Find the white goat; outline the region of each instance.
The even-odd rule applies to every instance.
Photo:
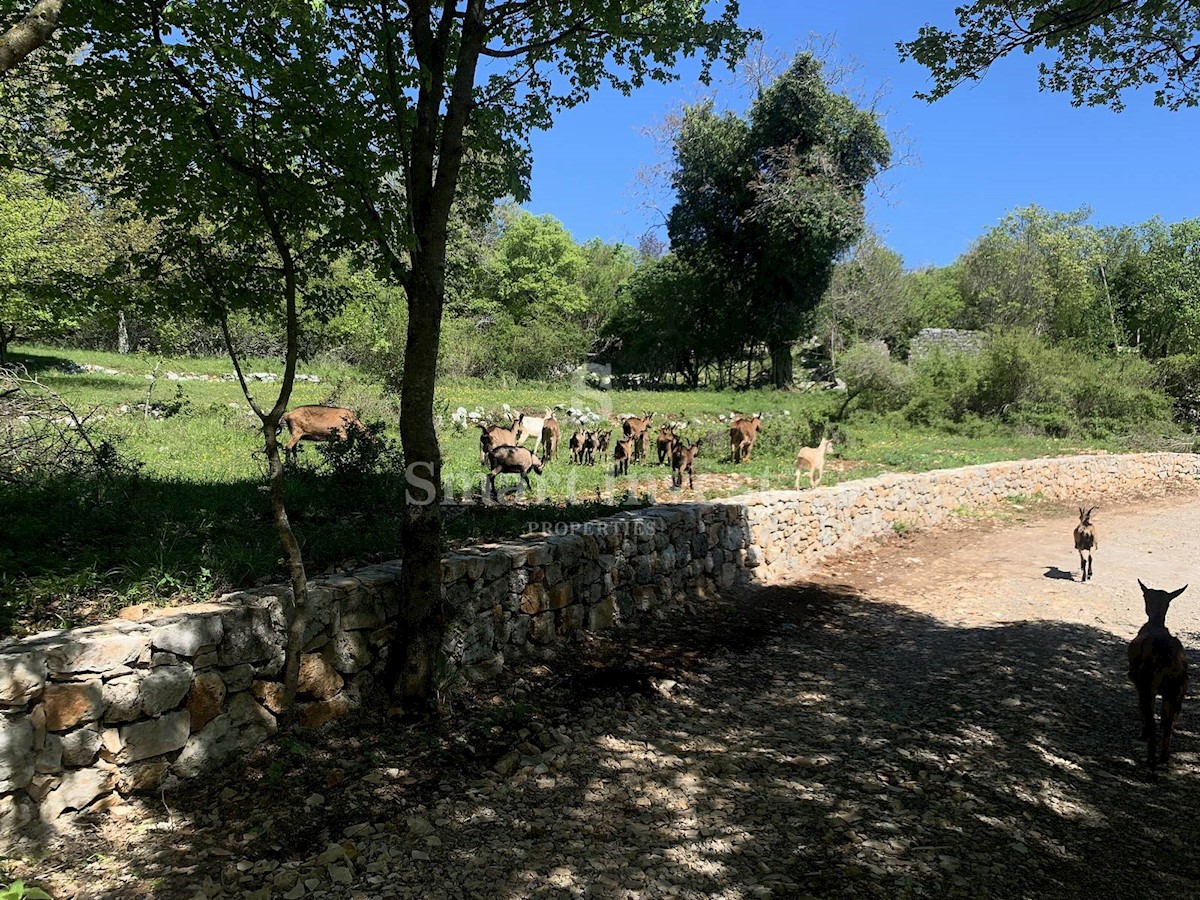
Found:
[[[795,489],[800,490],[802,473],[807,469],[810,482],[810,487],[815,488],[822,479],[826,453],[832,446],[832,441],[827,438],[821,441],[816,448],[804,447],[799,450],[795,462]]]

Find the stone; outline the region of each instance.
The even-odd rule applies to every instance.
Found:
[[[99,725],[90,725],[62,735],[60,739],[62,750],[62,765],[70,767],[81,767],[91,765],[95,760],[101,746],[101,734]]]
[[[239,692],[228,699],[226,710],[190,738],[171,769],[182,777],[193,777],[208,767],[221,764],[233,756],[258,744],[277,729],[276,719],[247,692]]]
[[[105,722],[118,723],[133,721],[141,715],[140,675],[130,674],[111,679],[103,684],[102,697],[105,708],[104,718]]]
[[[531,617],[529,639],[534,642],[544,644],[552,642],[556,636],[555,625],[555,616],[551,611]]]
[[[365,635],[359,631],[341,631],[334,635],[330,643],[323,648],[322,655],[329,664],[341,674],[354,674],[367,667],[373,658]]]
[[[140,688],[143,715],[155,716],[177,707],[189,692],[192,682],[192,670],[190,666],[163,666],[153,670],[143,678]]]
[[[324,659],[319,654],[307,654],[301,659],[297,690],[299,694],[306,694],[321,700],[330,699],[341,691],[344,685],[344,681],[340,674]]]
[[[0,834],[11,836],[16,836],[24,826],[31,821],[33,814],[32,804],[27,800],[17,795],[10,794],[5,796],[0,796]]]
[[[42,704],[46,717],[46,727],[48,731],[62,731],[82,723],[98,720],[103,713],[104,707],[102,692],[102,686],[99,680],[81,683],[47,684],[43,692]]]
[[[170,763],[164,759],[136,763],[120,767],[118,775],[117,788],[122,794],[141,793],[155,791],[160,787],[170,767]]]
[[[117,762],[127,763],[160,755],[182,749],[187,742],[190,731],[190,716],[186,709],[155,718],[124,726],[119,729],[121,748]]]
[[[298,704],[299,717],[302,725],[309,728],[318,728],[343,715],[350,710],[350,701],[343,695],[339,695],[329,699],[308,703]]]
[[[251,693],[258,700],[270,711],[277,715],[282,712],[284,705],[284,686],[281,682],[255,681],[251,686]]]
[[[48,734],[41,750],[37,755],[35,761],[35,772],[43,774],[59,772],[63,764],[63,741],[60,735]]]
[[[526,586],[522,592],[519,608],[521,612],[531,615],[539,613],[548,608],[548,593],[543,583],[533,583]]]
[[[227,693],[225,682],[217,672],[206,672],[198,675],[192,680],[186,706],[190,715],[190,728],[193,733],[203,728],[221,712]]]
[[[41,693],[47,674],[46,654],[38,649],[24,652],[17,651],[0,654],[0,702],[15,705],[24,704]]]
[[[617,617],[617,606],[615,597],[610,595],[598,604],[588,609],[586,619],[586,626],[588,630],[595,631],[603,630],[611,627],[615,624]]]
[[[48,650],[46,654],[47,669],[51,673],[61,675],[94,672],[106,672],[137,659],[149,647],[147,635],[143,632],[126,633],[111,626],[99,626],[91,629],[79,629],[71,633],[77,635]]]
[[[224,617],[223,635],[219,645],[219,658],[221,666],[231,666],[247,663],[258,663],[278,659],[281,663],[283,654],[282,636],[273,629],[270,609],[261,607],[245,607],[231,611]]]
[[[249,689],[254,677],[254,668],[248,664],[242,664],[229,668],[220,674],[229,693],[235,693]]]
[[[99,797],[110,792],[116,783],[116,773],[110,770],[97,768],[87,768],[68,771],[64,773],[58,786],[47,794],[38,807],[43,821],[51,822],[67,810],[82,810]]]
[[[552,587],[549,591],[549,608],[553,610],[562,609],[571,603],[573,599],[573,590],[571,584],[567,583],[560,583]]]

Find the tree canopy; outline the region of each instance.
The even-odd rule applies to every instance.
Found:
[[[1018,50],[1028,54],[1041,50],[1048,51],[1053,59],[1037,64],[1041,89],[1069,93],[1073,104],[1123,108],[1126,90],[1151,88],[1155,104],[1174,109],[1200,104],[1200,4],[1158,0],[977,0],[957,8],[958,29],[952,31],[931,25],[923,26],[914,40],[897,44],[902,59],[913,59],[930,70],[934,87],[916,95],[932,101],[946,95],[962,83],[980,80],[994,62]]]

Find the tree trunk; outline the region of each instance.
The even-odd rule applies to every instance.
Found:
[[[0,365],[6,365],[8,360],[8,347],[9,343],[15,336],[15,326],[10,330],[6,330],[1,322],[0,325]]]
[[[117,351],[120,355],[129,353],[129,338],[124,309],[118,311],[117,338]]]
[[[425,251],[413,255],[400,427],[409,490],[401,528],[402,561],[399,630],[388,657],[386,680],[406,717],[421,717],[436,711],[439,663],[447,622],[441,575],[442,531],[441,503],[441,457],[434,422],[434,394],[444,288],[445,241],[428,240]]]
[[[792,352],[790,342],[777,342],[771,344],[769,348],[772,362],[772,375],[773,383],[776,388],[786,388],[792,385],[794,378]]]
[[[0,33],[0,77],[21,62],[31,53],[49,41],[57,28],[61,14],[62,0],[39,0],[24,17],[5,32]]]

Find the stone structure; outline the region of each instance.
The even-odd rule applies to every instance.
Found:
[[[968,330],[925,328],[912,338],[909,349],[909,358],[914,360],[922,358],[936,349],[948,353],[956,353],[977,354],[984,348],[987,336],[984,332]]]
[[[814,560],[891,530],[895,525],[930,526],[965,508],[979,508],[1016,495],[1093,500],[1099,490],[1128,495],[1200,477],[1200,455],[1142,454],[1017,461],[912,475],[889,475],[808,491],[763,492],[709,502],[649,507],[562,529],[563,533],[454,551],[443,562],[444,589],[455,613],[446,644],[448,680],[475,682],[494,676],[511,658],[580,630],[599,630],[634,619],[646,610],[703,598],[739,583],[775,583],[801,574]],[[0,645],[0,826],[8,837],[63,822],[70,811],[101,810],[132,793],[156,790],[166,779],[190,777],[243,753],[276,730],[284,642],[283,585],[224,596],[214,603],[155,611],[149,617],[33,636]],[[382,564],[311,582],[313,613],[301,667],[299,713],[303,722],[316,728],[365,699],[390,641],[398,596],[398,565]]]

